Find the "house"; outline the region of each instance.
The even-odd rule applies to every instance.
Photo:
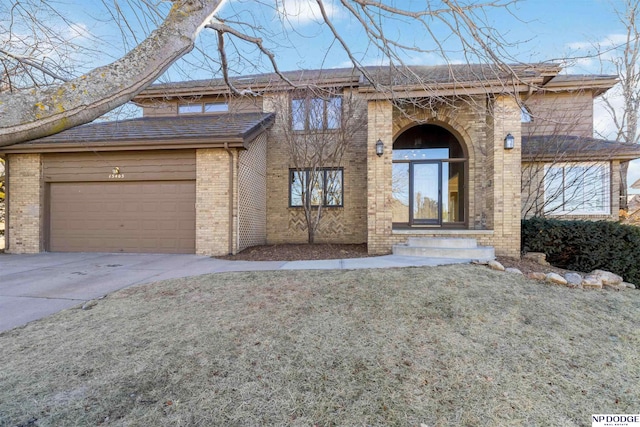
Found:
[[[338,105],[345,94],[361,101],[362,126],[340,165],[325,165],[332,175],[335,197],[321,199],[326,209],[315,241],[338,243],[367,243],[371,254],[383,254],[412,237],[468,238],[495,248],[497,255],[520,256],[520,221],[528,206],[551,205],[548,213],[617,220],[619,163],[640,156],[640,149],[593,139],[593,99],[616,84],[614,76],[560,76],[560,67],[553,64],[513,65],[515,78],[495,67],[484,65],[419,66],[401,69],[385,67],[284,72],[288,82],[271,73],[232,79],[233,92],[222,79],[152,85],[134,99],[143,108],[143,118],[83,125],[49,137],[0,148],[7,162],[8,199],[7,252],[18,253],[53,251],[158,252],[224,255],[258,244],[298,243],[307,241],[302,208],[295,196],[296,182],[290,155],[282,141],[283,129],[335,131],[341,120],[327,113],[329,105]],[[301,101],[298,91],[307,86],[326,89],[330,96]],[[596,200],[584,190],[580,200],[571,202],[567,196],[577,188],[588,187],[599,194]],[[297,116],[286,118],[277,113],[294,105],[302,108]],[[593,165],[598,174],[589,172],[570,182],[567,178]],[[549,188],[562,195],[560,200],[548,198]],[[309,104],[318,107],[311,121]]]

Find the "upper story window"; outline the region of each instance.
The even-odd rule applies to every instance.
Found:
[[[326,98],[316,97],[294,98],[291,104],[292,129],[296,131],[315,130],[332,130],[340,128],[342,119],[342,98],[339,96],[331,96]]]
[[[190,103],[178,104],[178,114],[192,114],[211,113],[228,112],[228,102],[209,102],[207,103]]]

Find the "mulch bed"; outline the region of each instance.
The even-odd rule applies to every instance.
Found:
[[[250,247],[235,255],[216,257],[221,259],[232,260],[257,261],[284,261],[307,260],[337,259],[369,257],[366,244],[280,244],[278,245],[267,245]]]

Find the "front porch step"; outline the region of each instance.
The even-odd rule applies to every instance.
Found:
[[[447,258],[465,260],[472,260],[487,261],[495,259],[495,251],[493,247],[483,246],[478,246],[475,239],[465,238],[416,238],[410,237],[406,244],[393,245],[392,251],[394,255],[423,257],[434,258]]]
[[[473,238],[458,238],[436,237],[409,237],[407,240],[407,245],[414,247],[448,248],[477,248],[477,241]]]

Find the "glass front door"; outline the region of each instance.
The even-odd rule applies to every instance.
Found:
[[[442,218],[441,214],[442,198],[442,187],[441,174],[442,162],[426,163],[411,162],[411,179],[410,183],[411,187],[411,215],[410,222],[416,224],[441,224]]]

